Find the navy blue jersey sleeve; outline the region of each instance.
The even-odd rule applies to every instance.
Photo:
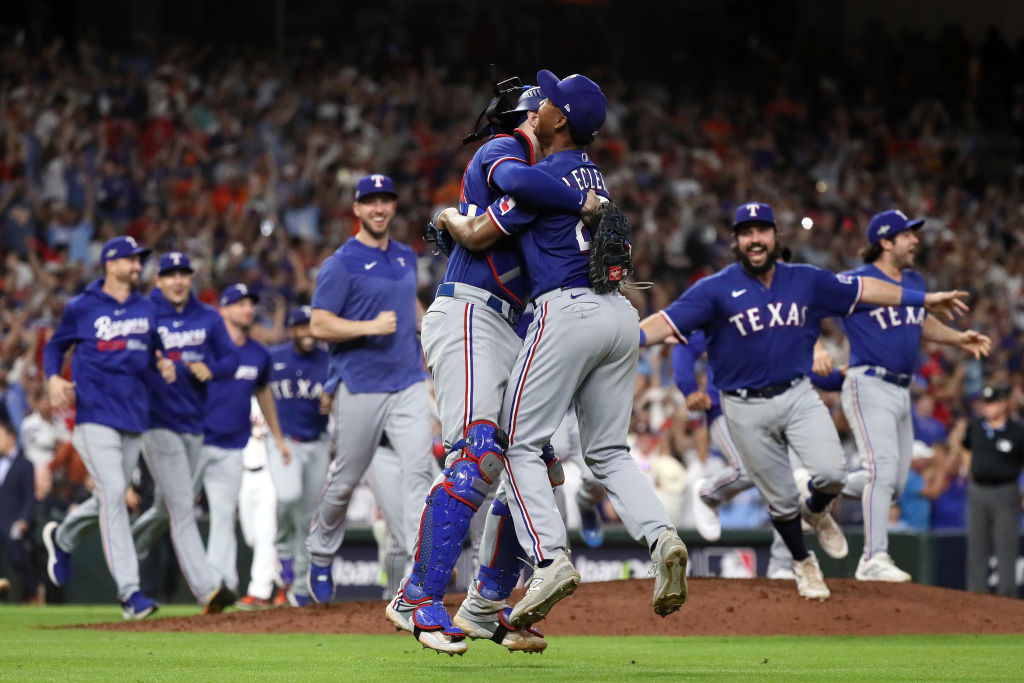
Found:
[[[812,285],[815,307],[833,315],[842,316],[850,314],[854,309],[860,298],[862,287],[861,277],[847,273],[836,274],[823,269],[807,266],[814,273]]]
[[[694,371],[696,358],[690,345],[681,343],[674,346],[672,350],[672,358],[674,381],[685,397],[699,390],[698,381]]]
[[[499,190],[534,207],[551,209],[570,214],[578,214],[586,201],[586,193],[573,188],[542,170],[533,167],[524,163],[504,163],[494,167],[492,174],[494,183]]]
[[[528,228],[537,219],[537,214],[518,204],[514,198],[507,195],[492,203],[486,210],[488,215],[497,227],[503,232],[508,235],[516,234]]]
[[[314,294],[312,300],[312,307],[325,310],[335,315],[340,315],[347,299],[350,286],[349,274],[340,258],[330,257],[324,261],[318,274]]]
[[[714,293],[711,287],[707,285],[708,278],[698,282],[684,293],[665,309],[659,312],[663,319],[668,323],[679,340],[686,343],[686,335],[694,330],[703,329],[713,317],[715,308]]]
[[[65,308],[59,323],[50,339],[44,347],[43,355],[45,376],[48,378],[53,375],[60,374],[63,364],[64,355],[71,346],[78,341],[77,334],[77,309],[76,300],[72,299]]]
[[[834,369],[828,376],[822,376],[813,372],[809,375],[811,383],[818,388],[824,391],[840,391],[841,389],[844,377],[838,369]]]
[[[206,364],[211,372],[214,379],[228,379],[234,376],[240,361],[238,347],[230,337],[223,319],[217,314],[213,313],[217,318],[210,324],[210,345],[212,353]]]

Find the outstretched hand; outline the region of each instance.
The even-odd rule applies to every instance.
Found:
[[[969,307],[963,300],[967,298],[968,292],[958,290],[948,291],[930,292],[925,295],[925,307],[931,314],[951,320],[969,311]]]
[[[967,330],[960,333],[960,338],[958,342],[960,348],[969,353],[976,359],[988,356],[991,348],[991,339],[987,336],[975,330]]]

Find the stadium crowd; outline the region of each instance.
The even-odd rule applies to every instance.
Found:
[[[318,266],[355,228],[350,203],[355,180],[370,171],[390,174],[400,196],[391,234],[418,250],[420,297],[428,304],[444,270],[444,259],[421,242],[420,227],[436,208],[457,204],[461,174],[474,148],[460,144],[486,100],[488,85],[405,55],[373,70],[309,56],[284,66],[244,51],[202,49],[141,39],[119,53],[87,40],[30,50],[7,34],[0,48],[0,249],[0,398],[34,467],[41,519],[54,518],[87,495],[88,479],[68,442],[71,415],[54,414],[42,384],[41,350],[68,300],[99,274],[99,248],[111,237],[127,233],[159,253],[178,249],[191,256],[199,298],[212,304],[226,283],[241,282],[260,295],[256,338],[269,344],[284,340],[284,317],[289,307],[309,303]],[[1015,406],[1024,402],[1024,186],[1024,89],[1007,65],[1022,57],[992,34],[983,45],[918,36],[900,49],[854,51],[837,73],[869,72],[862,81],[796,73],[758,91],[719,83],[697,93],[670,83],[629,82],[611,69],[591,72],[609,95],[609,119],[590,152],[634,226],[635,278],[656,284],[629,294],[642,317],[665,307],[683,288],[731,261],[730,211],[749,198],[771,203],[793,259],[838,271],[856,267],[870,214],[890,207],[927,220],[917,264],[932,289],[967,289],[972,311],[956,324],[978,329],[993,338],[993,355],[983,362],[970,360],[954,349],[924,346],[915,388],[920,456],[913,467],[921,482],[893,515],[893,523],[915,528],[964,527],[966,464],[945,448],[947,435],[968,415],[985,382],[1011,384]],[[685,527],[687,483],[708,453],[700,415],[688,414],[672,379],[668,349],[656,346],[642,358],[634,409],[634,453],[652,476],[666,504]],[[722,512],[726,526],[766,524],[763,504],[741,499]],[[846,353],[840,328],[827,324],[823,338],[840,366]],[[926,74],[938,68],[959,76],[940,90]],[[799,54],[780,54],[765,47],[757,59],[787,58],[796,70]],[[155,257],[142,273],[148,289],[155,276]],[[854,521],[860,505],[843,505],[844,519]],[[837,395],[826,397],[841,423]]]

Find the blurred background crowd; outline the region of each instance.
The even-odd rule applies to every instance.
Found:
[[[642,317],[665,306],[687,286],[731,261],[729,219],[734,206],[749,199],[771,203],[793,259],[839,271],[856,267],[870,214],[892,207],[927,220],[917,261],[931,288],[969,290],[972,312],[956,323],[991,335],[995,351],[985,362],[972,361],[953,349],[925,346],[915,387],[919,446],[913,491],[893,513],[894,526],[963,527],[965,466],[945,445],[986,382],[1010,384],[1018,407],[1024,400],[1024,44],[1002,36],[996,26],[971,37],[955,24],[928,32],[867,22],[840,42],[790,29],[780,34],[766,11],[762,30],[732,28],[702,4],[704,28],[680,5],[660,12],[641,2],[631,20],[648,28],[625,43],[609,33],[622,3],[531,4],[532,11],[511,19],[485,7],[467,15],[461,3],[414,3],[397,18],[383,6],[358,3],[341,34],[261,45],[230,32],[231,41],[173,39],[158,33],[126,32],[115,40],[83,29],[81,12],[50,33],[29,25],[0,25],[0,399],[36,469],[36,495],[47,518],[87,495],[87,476],[68,443],[68,415],[54,415],[43,390],[40,352],[65,303],[99,273],[98,247],[113,235],[128,234],[159,252],[179,249],[191,255],[200,296],[210,303],[226,283],[242,281],[261,296],[256,337],[269,343],[283,339],[282,318],[290,305],[308,303],[320,262],[355,231],[350,204],[355,179],[370,171],[389,174],[401,195],[391,233],[419,251],[420,294],[427,304],[444,270],[444,259],[423,245],[419,229],[435,209],[457,203],[462,170],[475,148],[461,144],[490,94],[492,51],[504,55],[496,74],[532,80],[537,68],[584,72],[601,84],[609,99],[609,119],[590,152],[633,223],[636,279],[656,282],[654,288],[629,293]],[[634,405],[634,452],[683,526],[689,482],[715,468],[700,415],[688,414],[673,381],[668,349],[655,347],[642,358]],[[722,509],[725,526],[766,525],[767,515],[753,492]],[[556,41],[521,41],[542,28],[575,32],[585,9],[597,13],[590,36]],[[838,365],[846,361],[841,326],[827,325],[822,334]],[[855,523],[860,504],[841,505],[844,520]],[[153,258],[143,273],[148,287],[155,275]],[[841,424],[837,395],[826,397]]]

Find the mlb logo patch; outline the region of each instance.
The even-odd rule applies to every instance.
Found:
[[[505,215],[510,211],[516,206],[516,202],[512,197],[506,196],[499,203],[499,208],[501,215]]]
[[[620,281],[622,278],[622,266],[610,266],[608,272],[608,279],[611,281]]]
[[[852,284],[853,280],[852,276],[845,274],[836,274],[836,279],[845,284]]]

